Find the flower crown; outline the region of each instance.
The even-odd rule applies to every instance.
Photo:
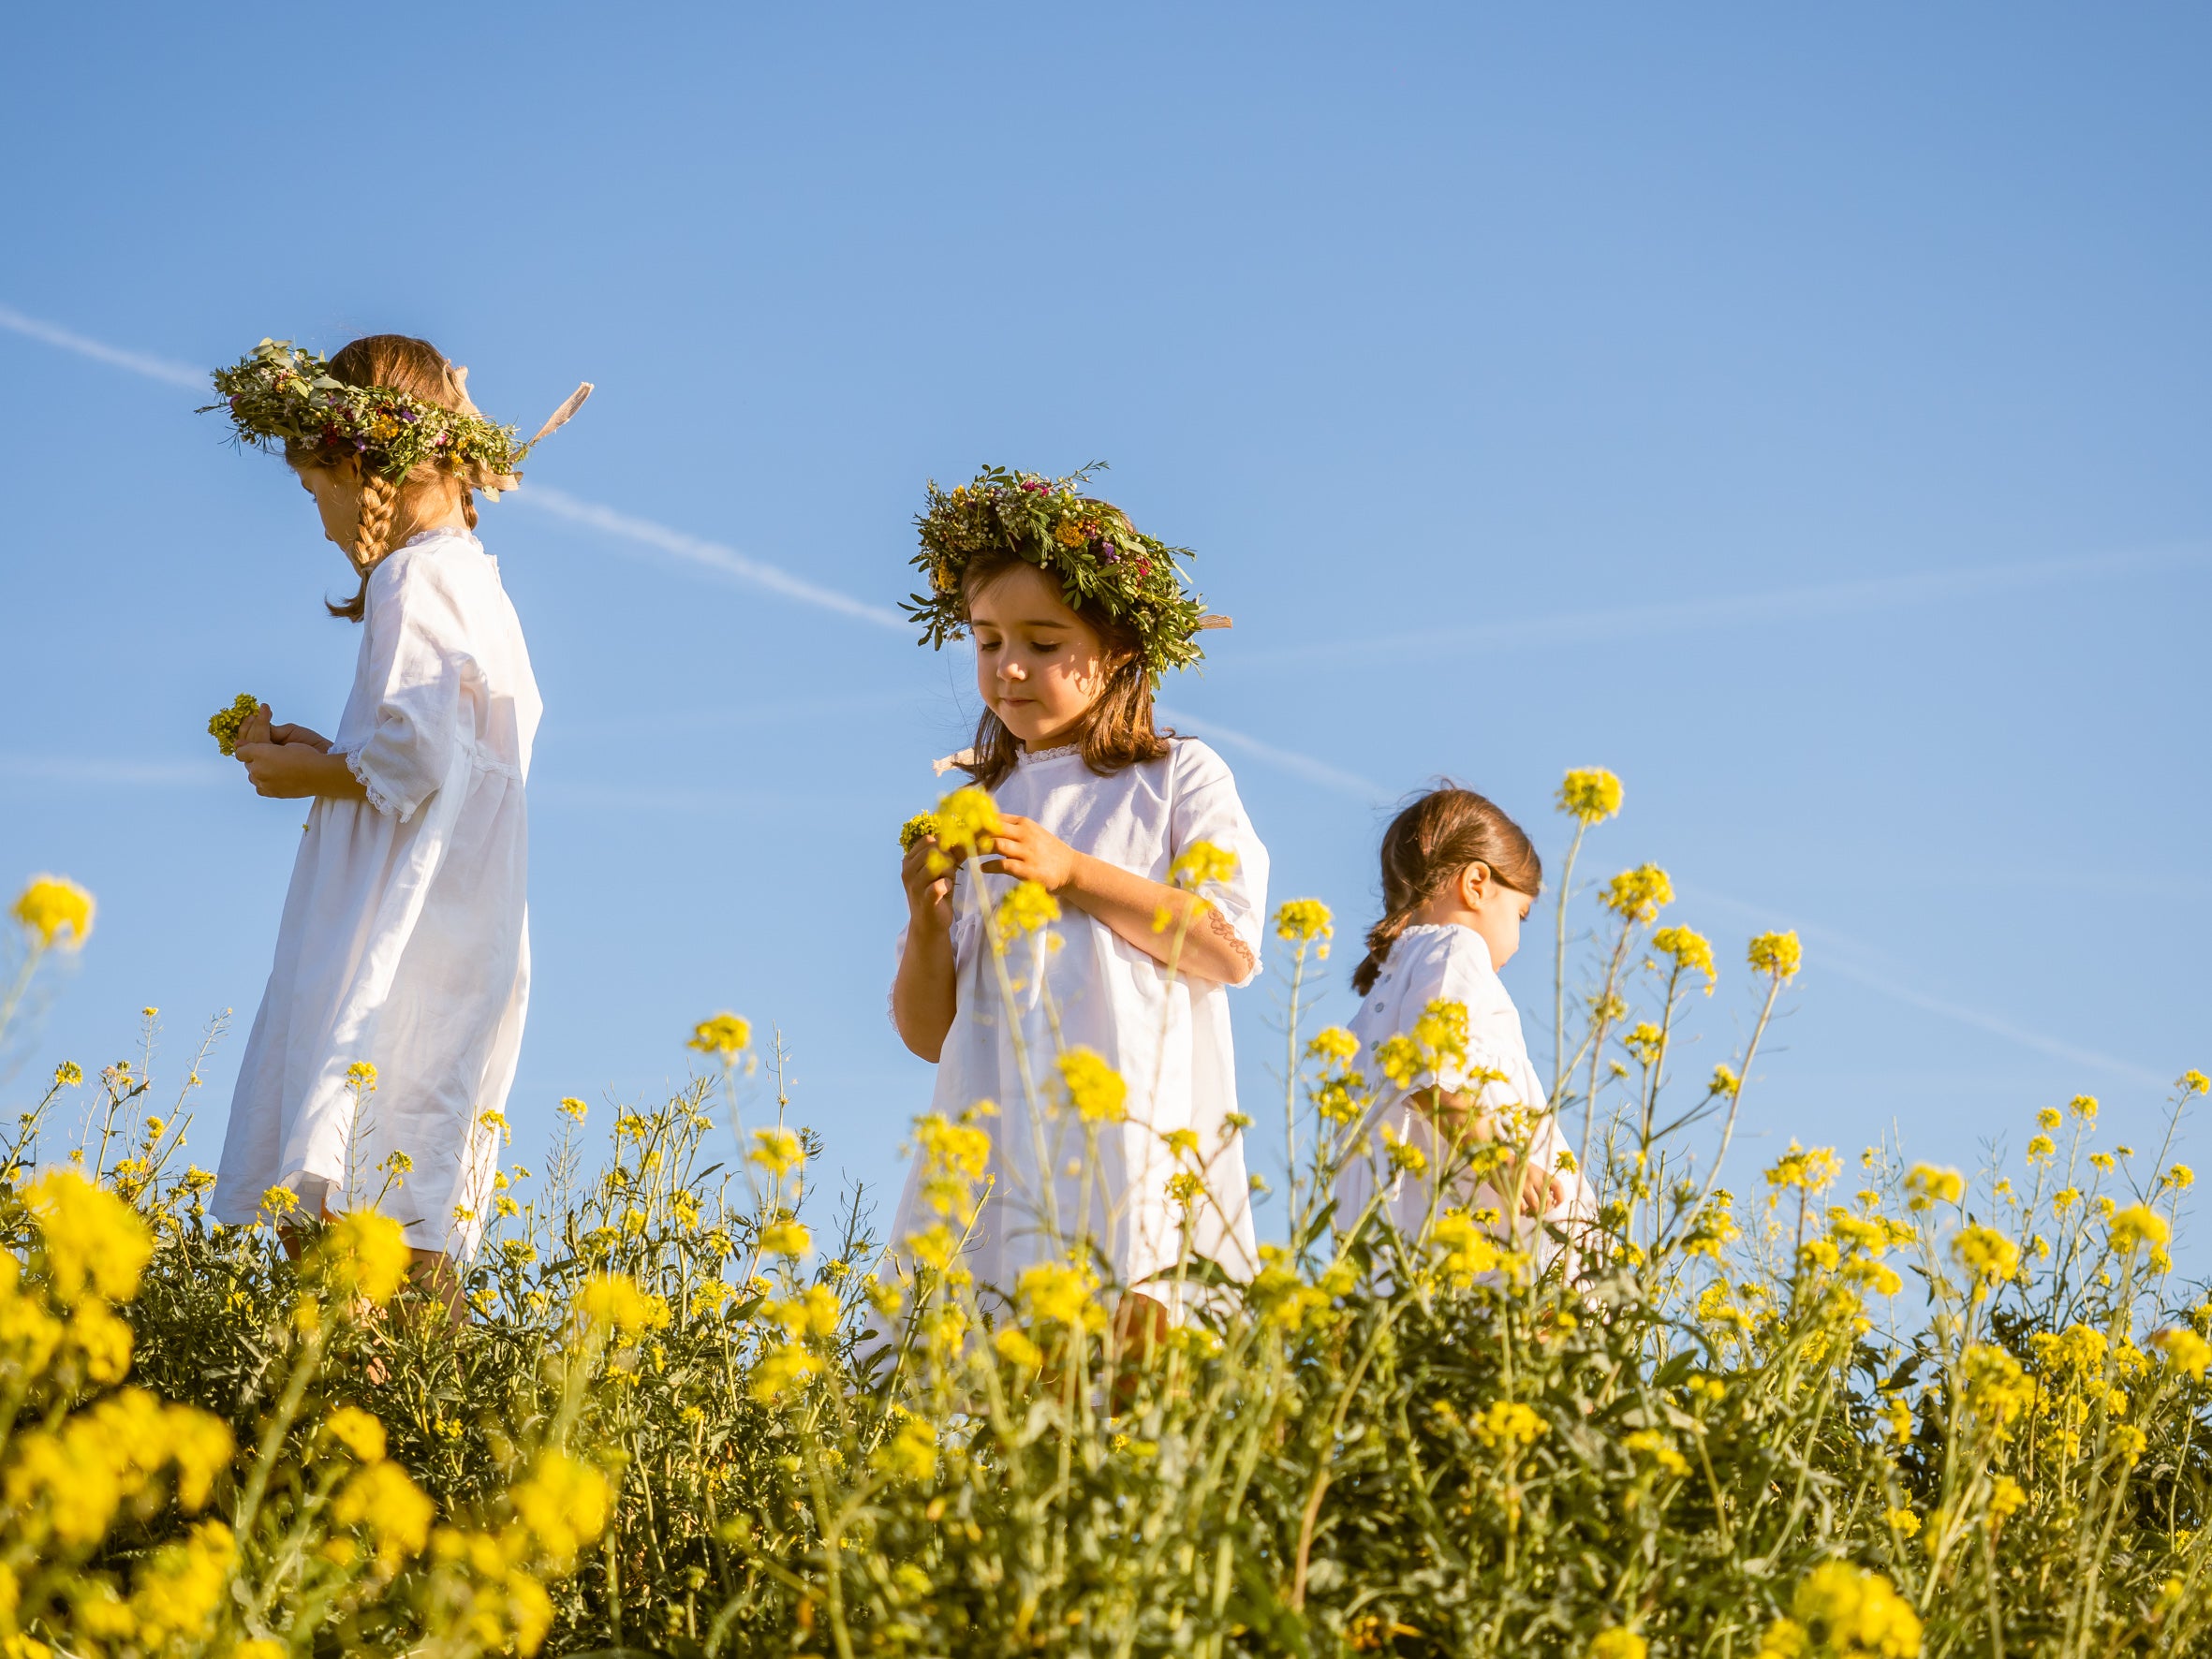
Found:
[[[937,648],[967,630],[962,581],[974,558],[987,552],[1010,553],[1060,578],[1066,601],[1076,609],[1094,609],[1134,626],[1141,639],[1140,658],[1155,686],[1166,669],[1190,667],[1203,656],[1195,636],[1202,630],[1231,625],[1228,617],[1209,615],[1175,561],[1193,556],[1190,549],[1171,547],[1137,531],[1120,508],[1084,493],[1093,464],[1058,479],[987,466],[971,482],[946,492],[931,480],[928,509],[915,519],[922,547],[910,562],[928,576],[929,593],[914,595],[902,608],[923,627],[922,641]]]
[[[332,377],[326,358],[284,341],[264,338],[248,357],[211,375],[221,400],[197,412],[227,411],[238,441],[271,449],[288,440],[315,447],[327,463],[357,458],[365,470],[397,480],[425,462],[440,465],[493,498],[521,483],[518,466],[533,446],[573,416],[593,389],[590,383],[582,384],[528,443],[516,443],[517,428],[492,423],[463,395],[463,407],[448,408],[391,387],[355,387]]]

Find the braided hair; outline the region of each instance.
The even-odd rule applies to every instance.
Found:
[[[1380,852],[1384,915],[1366,934],[1367,953],[1351,976],[1353,988],[1363,998],[1374,986],[1395,941],[1430,900],[1448,888],[1470,864],[1482,863],[1500,885],[1533,898],[1541,888],[1541,861],[1527,835],[1486,797],[1446,782],[1417,799],[1398,814],[1384,833]]]
[[[347,386],[390,386],[429,403],[455,409],[471,407],[463,381],[447,358],[426,340],[400,335],[373,335],[353,341],[330,359],[329,374]],[[358,530],[350,553],[361,578],[358,592],[346,602],[326,604],[332,615],[359,623],[364,619],[370,573],[391,547],[408,515],[410,486],[430,481],[430,470],[426,465],[399,479],[362,467],[358,461],[352,462],[360,486]],[[287,440],[288,458],[296,468],[322,463],[312,445]],[[472,491],[463,486],[464,519],[472,531],[479,521]]]

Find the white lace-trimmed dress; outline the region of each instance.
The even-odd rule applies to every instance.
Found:
[[[1456,924],[1417,924],[1403,930],[1349,1028],[1361,1044],[1360,1063],[1377,1097],[1362,1128],[1372,1143],[1369,1155],[1348,1158],[1335,1182],[1337,1226],[1349,1228],[1379,1191],[1395,1225],[1408,1238],[1419,1234],[1436,1209],[1457,1206],[1510,1211],[1503,1199],[1462,1175],[1459,1190],[1438,1197],[1432,1175],[1417,1176],[1391,1166],[1379,1131],[1385,1128],[1423,1153],[1433,1173],[1451,1150],[1430,1118],[1412,1105],[1408,1091],[1391,1084],[1375,1060],[1376,1045],[1410,1032],[1433,1000],[1461,1004],[1467,1013],[1467,1064],[1449,1064],[1439,1078],[1421,1079],[1421,1086],[1472,1093],[1485,1109],[1522,1105],[1540,1113],[1531,1154],[1550,1169],[1567,1143],[1546,1104],[1548,1094],[1528,1056],[1519,1012],[1492,964],[1488,945],[1475,930]],[[1586,1186],[1578,1173],[1561,1175],[1561,1199],[1548,1210],[1543,1220],[1554,1226],[1589,1218],[1592,1212]],[[1470,1091],[1470,1077],[1483,1071],[1502,1074],[1505,1081],[1487,1081]],[[1541,1249],[1547,1263],[1557,1252],[1554,1243]]]
[[[367,801],[313,800],[286,900],[272,974],[241,1064],[218,1178],[214,1212],[225,1222],[252,1221],[271,1186],[291,1187],[306,1212],[372,1204],[404,1224],[410,1245],[468,1255],[476,1249],[495,1168],[497,1135],[480,1115],[504,1109],[517,1060],[528,993],[526,769],[541,707],[521,627],[493,559],[473,536],[454,529],[418,536],[382,560],[370,577],[355,682],[332,744],[367,791]],[[376,1067],[376,1085],[357,1119],[347,1070],[364,1060]],[[379,1165],[396,1151],[413,1162],[387,1193]]]
[[[993,1101],[990,1189],[964,1262],[981,1285],[1011,1293],[1023,1268],[1094,1239],[1113,1278],[1135,1285],[1172,1268],[1182,1253],[1183,1207],[1167,1191],[1172,1175],[1193,1167],[1162,1138],[1175,1130],[1192,1131],[1206,1191],[1194,1201],[1191,1251],[1242,1278],[1256,1269],[1256,1252],[1242,1137],[1227,1122],[1237,1101],[1227,985],[1168,969],[1074,906],[1063,903],[1056,952],[1017,947],[1006,965],[1018,985],[1010,1006],[1000,988],[979,904],[995,904],[1013,884],[1010,877],[981,874],[968,862],[955,873],[957,1012],[942,1049],[931,1109],[953,1120],[980,1101]],[[1027,755],[993,792],[1000,811],[1030,818],[1075,849],[1163,884],[1176,857],[1202,841],[1236,854],[1236,871],[1225,885],[1205,889],[1258,965],[1261,953],[1269,858],[1241,803],[1230,768],[1202,741],[1175,738],[1166,757],[1099,777],[1071,747]],[[1094,1049],[1127,1081],[1127,1122],[1099,1125],[1099,1160],[1088,1162],[1084,1126],[1065,1106],[1054,1060],[1072,1047]],[[893,1246],[939,1219],[919,1197],[919,1164],[909,1174],[891,1234]],[[1025,1087],[1018,1034],[1035,1088]],[[1152,1294],[1174,1303],[1173,1291],[1157,1285]]]

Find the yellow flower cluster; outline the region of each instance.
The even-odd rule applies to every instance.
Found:
[[[1468,1422],[1469,1431],[1488,1448],[1512,1450],[1531,1446],[1548,1431],[1548,1424],[1529,1406],[1524,1402],[1501,1400],[1494,1402]]]
[[[925,1483],[935,1478],[937,1458],[937,1434],[935,1426],[926,1419],[901,1410],[897,1415],[897,1427],[874,1454],[877,1469],[894,1478]]]
[[[1679,925],[1656,930],[1651,938],[1654,948],[1672,959],[1677,973],[1696,972],[1703,975],[1706,981],[1706,991],[1709,996],[1717,983],[1717,970],[1710,940],[1689,928]]]
[[[1627,921],[1646,923],[1655,918],[1659,909],[1672,903],[1674,895],[1667,874],[1655,865],[1645,864],[1615,876],[1600,892],[1600,903]]]
[[[668,1327],[672,1314],[664,1299],[642,1291],[633,1279],[622,1274],[601,1273],[588,1278],[575,1299],[574,1308],[587,1328],[614,1338],[629,1337]]]
[[[1305,899],[1286,902],[1276,911],[1274,923],[1276,937],[1298,947],[1318,941],[1317,960],[1327,960],[1334,932],[1333,916],[1327,905],[1317,900]]]
[[[1061,918],[1062,911],[1058,901],[1040,883],[1033,880],[1022,880],[1014,885],[1000,901],[995,912],[996,923],[1001,937],[1013,937],[1032,933]]]
[[[238,734],[245,723],[258,712],[261,701],[251,694],[242,693],[228,706],[211,716],[207,724],[207,730],[216,741],[219,752],[224,757],[234,757]]]
[[[750,1026],[748,1021],[731,1013],[725,1011],[699,1023],[686,1047],[717,1058],[726,1064],[750,1047]]]
[[[1799,1584],[1792,1597],[1791,1615],[1770,1623],[1756,1659],[1806,1659],[1814,1653],[1831,1653],[1837,1659],[1913,1659],[1921,1652],[1923,1631],[1919,1617],[1886,1578],[1841,1562],[1828,1562],[1813,1568]]]
[[[64,876],[41,873],[32,876],[12,905],[11,914],[42,948],[52,947],[59,940],[66,948],[77,949],[90,937],[96,906],[92,893],[79,884]]]
[[[1171,884],[1187,890],[1196,891],[1207,886],[1225,883],[1234,875],[1238,862],[1237,854],[1202,840],[1194,843],[1170,864]]]
[[[1070,1105],[1084,1121],[1091,1123],[1120,1123],[1127,1117],[1127,1081],[1096,1051],[1083,1046],[1071,1047],[1059,1056],[1056,1066]]]
[[[989,853],[1002,823],[994,800],[986,791],[972,786],[959,789],[942,799],[936,812],[936,834],[939,850],[931,867],[940,873],[951,863],[949,855],[969,852]]]
[[[1571,770],[1566,773],[1557,794],[1557,803],[1561,811],[1586,825],[1593,825],[1617,814],[1624,799],[1621,780],[1608,770],[1593,768]]]
[[[1104,1329],[1106,1313],[1096,1298],[1099,1285],[1096,1272],[1087,1263],[1046,1261],[1024,1269],[1017,1283],[1017,1300],[1028,1321],[1095,1331]]]
[[[341,1299],[359,1299],[379,1308],[390,1301],[406,1279],[412,1258],[400,1223],[373,1211],[355,1209],[335,1219],[324,1230],[317,1243],[317,1267],[321,1279]]]
[[[1939,1203],[1954,1204],[1960,1201],[1964,1191],[1964,1181],[1959,1170],[1917,1163],[1908,1172],[1905,1182],[1909,1208],[1915,1211],[1924,1211]]]
[[[1778,981],[1789,981],[1801,968],[1802,949],[1797,933],[1793,931],[1758,934],[1750,942],[1747,952],[1748,964],[1754,972],[1770,975]]]
[[[927,811],[911,815],[902,824],[899,833],[899,843],[902,852],[909,851],[919,842],[937,833],[937,819],[936,814]]]

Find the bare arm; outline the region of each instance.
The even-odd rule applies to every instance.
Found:
[[[249,781],[261,797],[282,799],[316,798],[364,801],[367,794],[342,756],[329,754],[330,742],[306,727],[293,725],[272,726],[269,707],[265,704],[240,727],[234,756],[245,768]]]
[[[1463,1148],[1497,1139],[1495,1120],[1476,1094],[1430,1087],[1408,1095],[1409,1103],[1432,1122],[1440,1137]],[[1520,1207],[1525,1213],[1539,1216],[1564,1197],[1564,1185],[1552,1170],[1541,1167],[1531,1155],[1521,1167]]]
[[[1147,878],[1071,848],[1028,818],[1005,815],[992,857],[981,866],[986,872],[1038,881],[1061,901],[1085,912],[1136,948],[1184,974],[1229,984],[1243,983],[1257,965],[1249,950],[1215,906],[1189,892]],[[1168,918],[1164,929],[1155,926],[1164,909]]]
[[[924,837],[908,849],[902,863],[902,879],[908,900],[909,924],[892,991],[892,1017],[904,1043],[916,1056],[936,1064],[957,1010],[956,965],[951,937],[951,874],[932,875],[927,859],[937,850],[934,837]]]

